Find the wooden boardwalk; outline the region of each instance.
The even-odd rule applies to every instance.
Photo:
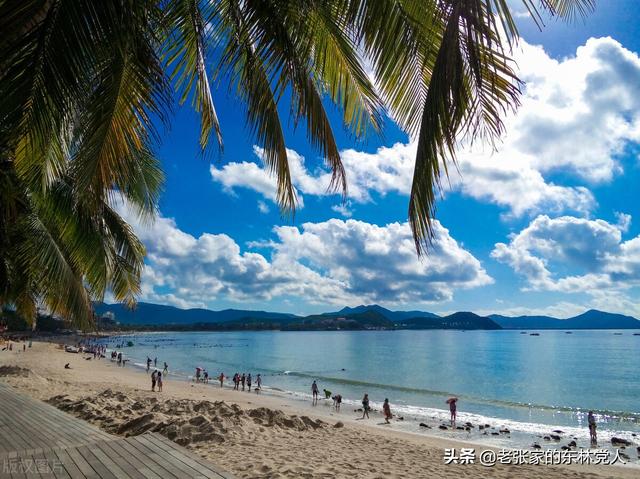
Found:
[[[107,478],[111,479],[130,478],[134,479],[233,478],[230,474],[156,433],[146,433],[139,436],[124,438],[109,434],[48,404],[33,399],[16,391],[6,384],[0,383],[0,478],[72,478]]]

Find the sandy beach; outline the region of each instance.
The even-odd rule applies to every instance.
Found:
[[[640,477],[640,469],[632,467],[582,465],[562,466],[500,464],[491,467],[475,464],[445,464],[444,448],[475,448],[478,453],[488,447],[435,437],[404,433],[385,428],[380,413],[373,413],[369,421],[357,420],[359,415],[346,407],[338,414],[329,407],[307,407],[280,397],[233,391],[229,381],[222,390],[216,380],[208,385],[165,379],[163,393],[151,392],[148,375],[129,366],[122,368],[108,360],[85,360],[86,355],[66,353],[54,344],[34,342],[24,353],[20,347],[0,352],[0,379],[38,399],[45,400],[74,415],[98,425],[113,434],[134,435],[150,430],[156,431],[192,450],[239,477],[343,478],[430,477],[453,478],[465,477],[528,478],[625,478]],[[634,460],[637,452],[629,450]],[[63,368],[69,362],[71,369]]]

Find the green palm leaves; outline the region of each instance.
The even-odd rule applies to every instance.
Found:
[[[139,291],[144,248],[113,208],[115,198],[122,198],[142,215],[152,217],[162,185],[162,173],[154,153],[158,136],[155,126],[165,124],[175,93],[180,103],[189,101],[201,116],[200,145],[204,152],[212,142],[222,149],[224,132],[214,103],[213,86],[225,85],[244,104],[248,126],[264,150],[264,162],[277,179],[277,199],[284,213],[296,208],[296,194],[289,169],[282,116],[283,106],[288,106],[293,125],[303,124],[309,141],[325,159],[333,174],[330,187],[346,196],[348,183],[326,107],[331,103],[341,111],[343,124],[356,138],[381,131],[385,114],[390,116],[417,141],[417,156],[408,213],[419,253],[429,244],[439,185],[455,158],[456,144],[463,138],[494,138],[501,133],[504,113],[518,104],[519,84],[507,52],[518,32],[506,0],[7,0],[0,2],[0,184],[2,199],[0,207],[0,303],[10,303],[31,314],[39,303],[87,324],[91,316],[90,301],[110,291],[120,300],[132,301]],[[594,8],[594,0],[522,0],[536,22],[542,23],[541,11],[571,19]]]

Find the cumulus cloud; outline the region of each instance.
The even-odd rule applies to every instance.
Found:
[[[587,215],[597,204],[588,188],[590,184],[607,182],[623,171],[624,166],[621,160],[627,146],[640,140],[640,58],[609,37],[589,40],[577,50],[575,56],[559,60],[553,59],[540,47],[522,42],[514,54],[520,77],[527,83],[519,110],[505,119],[506,132],[496,151],[480,142],[470,145],[461,145],[458,154],[460,176],[454,171],[451,176],[451,187],[469,196],[505,207],[510,214],[517,216],[547,212],[559,213],[569,211]],[[371,201],[374,193],[383,196],[391,192],[409,195],[415,156],[415,143],[398,143],[369,153],[350,149],[341,151],[349,185],[349,198],[360,203]],[[229,163],[220,169],[211,167],[212,178],[230,191],[238,187],[251,188],[270,200],[275,200],[275,181],[262,166],[252,162]],[[323,167],[308,169],[302,156],[292,150],[288,150],[295,188],[303,195],[327,195],[330,175]],[[556,184],[548,177],[558,172],[585,184]],[[261,150],[256,148],[256,155],[261,156]]]
[[[143,273],[142,300],[174,304],[181,307],[206,306],[217,300],[236,302],[267,302],[273,299],[295,298],[303,302],[319,304],[356,304],[381,301],[392,304],[410,301],[426,303],[450,300],[457,289],[474,288],[493,282],[478,260],[455,241],[446,229],[436,222],[434,246],[427,261],[418,259],[408,223],[393,223],[383,227],[359,221],[334,219],[320,223],[305,223],[301,227],[281,226],[273,228],[274,237],[266,242],[250,244],[245,252],[234,239],[224,234],[204,233],[197,237],[182,231],[172,219],[159,216],[153,224],[144,226],[124,210],[147,249],[147,265]],[[254,251],[259,247],[270,250],[269,256]]]
[[[541,291],[555,291],[567,293],[586,293],[597,295],[609,290],[624,290],[640,285],[640,236],[626,241],[621,240],[626,224],[612,224],[600,219],[592,220],[567,216],[552,219],[544,214],[533,220],[529,225],[519,233],[511,236],[509,244],[498,242],[490,255],[495,259],[508,265],[528,282],[525,289]]]

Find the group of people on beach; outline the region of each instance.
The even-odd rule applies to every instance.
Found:
[[[167,376],[168,372],[168,364],[164,361],[164,369],[161,371],[156,368],[158,361],[156,356],[153,360],[148,356],[147,357],[146,365],[147,365],[146,371],[148,374],[151,369],[151,365],[153,364],[153,371],[151,374],[151,391],[155,392],[157,387],[157,392],[162,392],[163,388],[163,378]]]
[[[333,401],[333,408],[339,413],[342,401],[342,395],[338,394],[332,395],[331,391],[323,388],[323,392],[327,401],[330,397]],[[369,418],[369,413],[371,409],[368,393],[365,393],[362,402],[362,407],[363,415],[361,419]],[[383,413],[386,424],[389,424],[392,417],[393,417],[390,406],[389,399],[385,398],[383,405]],[[319,388],[316,380],[314,380],[311,385],[312,399],[312,404],[317,406],[319,398]]]
[[[251,388],[253,383],[253,379],[251,373],[241,373],[236,372],[233,377],[232,380],[234,384],[234,389],[239,391],[241,386],[243,392],[244,391],[247,386],[247,391],[251,393]],[[258,394],[262,387],[262,378],[260,373],[255,376],[255,384],[254,391]]]
[[[0,349],[3,351],[14,351],[14,341],[16,344],[16,351],[23,350],[21,351],[26,352],[27,348],[27,344],[30,349],[32,346],[32,342],[29,338],[28,343],[27,342],[27,337],[22,338],[14,338],[13,342],[8,339]],[[17,343],[22,341],[22,347],[21,349]]]
[[[240,390],[240,386],[244,392],[245,390],[251,392],[252,385],[254,384],[251,373],[241,373],[236,372],[232,378],[232,380],[234,385],[233,390]],[[200,382],[208,384],[209,380],[209,375],[205,368],[200,367],[196,367],[194,378],[195,382]],[[262,388],[262,378],[260,373],[255,376],[255,381],[254,392],[259,393]],[[224,386],[224,381],[229,378],[222,371],[217,378],[221,388]]]

